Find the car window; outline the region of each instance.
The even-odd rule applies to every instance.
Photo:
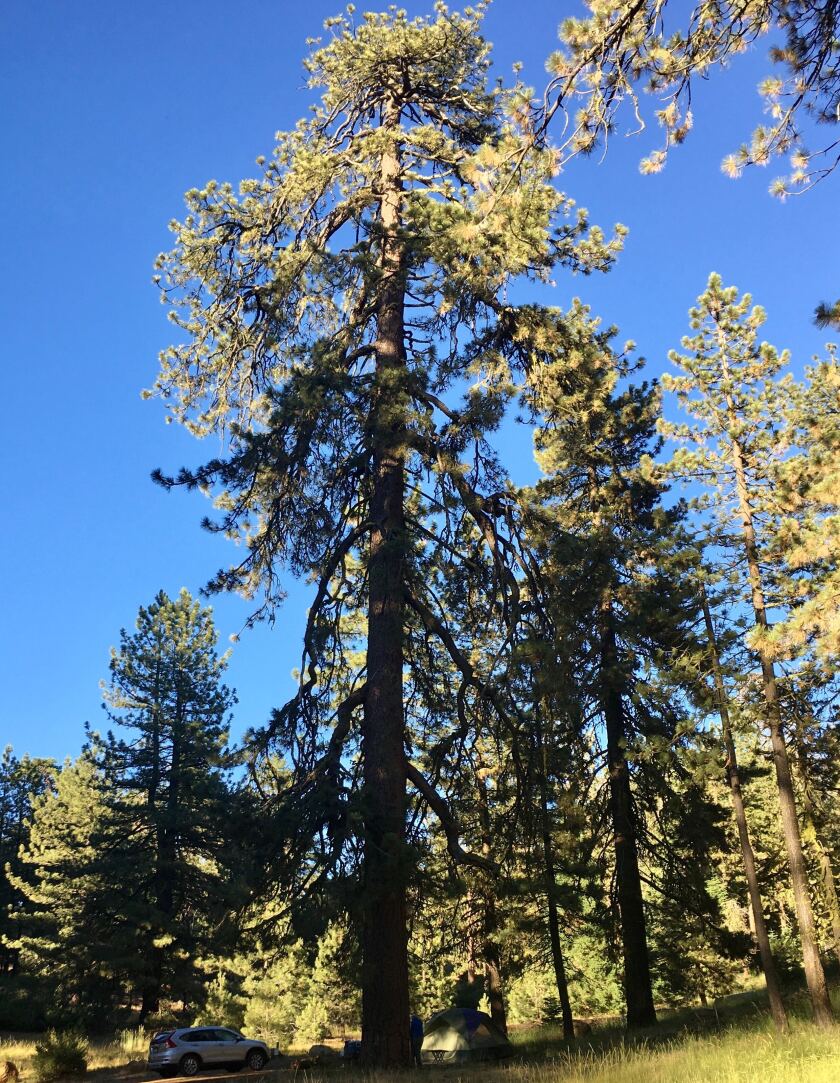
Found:
[[[220,1028],[214,1030],[215,1037],[217,1041],[228,1042],[237,1042],[239,1038],[239,1035],[230,1030]]]
[[[210,1042],[216,1040],[212,1031],[208,1030],[195,1030],[185,1034],[183,1037],[186,1042]]]

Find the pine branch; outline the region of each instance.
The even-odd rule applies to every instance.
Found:
[[[459,841],[457,823],[447,803],[420,771],[406,758],[405,763],[406,777],[415,787],[429,806],[435,813],[446,835],[448,852],[456,864],[469,865],[495,875],[498,871],[497,865],[491,860],[463,849]]]

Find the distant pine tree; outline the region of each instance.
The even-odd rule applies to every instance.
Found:
[[[110,812],[104,799],[102,775],[88,754],[74,762],[65,764],[51,787],[34,802],[28,840],[20,852],[20,875],[10,877],[23,900],[19,915],[19,936],[13,945],[19,953],[21,971],[36,977],[47,992],[51,1021],[87,1023],[95,1019],[112,1018],[114,1010],[130,989],[137,941],[133,900],[137,883],[134,873],[112,884],[102,875],[101,856],[93,839],[104,830]]]
[[[580,704],[570,712],[579,719],[599,717],[606,739],[609,809],[612,828],[618,924],[622,946],[628,1027],[645,1027],[656,1021],[640,860],[645,820],[639,789],[656,788],[654,761],[634,771],[628,749],[635,743],[660,742],[677,722],[667,697],[657,692],[657,669],[668,668],[668,657],[685,649],[692,610],[681,576],[677,528],[682,512],[679,506],[668,510],[661,501],[663,485],[652,470],[660,397],[656,385],[619,383],[632,370],[625,356],[611,349],[612,332],[600,331],[581,306],[566,320],[547,321],[540,355],[535,355],[529,372],[534,407],[541,422],[535,437],[536,457],[544,476],[535,488],[534,542],[540,554],[540,581],[557,656],[538,677],[542,691],[557,703],[574,687]]]
[[[19,851],[28,844],[30,821],[34,802],[49,786],[57,770],[55,762],[48,759],[34,759],[25,754],[21,759],[15,756],[11,746],[7,746],[0,759],[0,981],[6,976],[14,975],[17,969],[17,954],[8,944],[16,935],[16,916],[21,900],[9,877],[20,873]]]
[[[786,410],[795,389],[791,378],[778,375],[789,357],[757,337],[766,315],[746,294],[739,298],[735,287],[724,287],[719,275],[713,274],[690,316],[693,335],[682,340],[683,354],[673,350],[669,356],[681,373],[665,377],[663,384],[676,392],[681,406],[695,421],[690,424],[663,425],[664,430],[690,447],[679,449],[671,463],[672,472],[702,483],[707,489],[701,506],[707,511],[707,539],[728,556],[739,570],[745,603],[753,613],[754,625],[749,641],[759,665],[764,721],[770,733],[781,815],[808,985],[816,1022],[829,1026],[833,1018],[817,941],[773,651],[768,634],[772,623],[767,612],[784,600],[784,565],[772,555],[780,524],[779,477],[788,448],[784,437]]]
[[[219,922],[237,898],[230,827],[235,820],[236,800],[225,781],[224,759],[230,709],[236,697],[221,681],[228,661],[216,651],[218,637],[210,608],[203,608],[184,589],[174,601],[161,591],[152,604],[139,610],[135,633],[121,632],[119,647],[112,652],[109,683],[104,690],[110,719],[121,727],[119,733],[91,739],[91,752],[100,770],[108,815],[94,840],[101,853],[102,872],[117,893],[124,876],[136,885],[129,902],[134,912],[140,965],[141,1021],[157,1010],[162,992],[175,999],[193,1000],[204,975],[200,968],[201,955],[220,951]]]
[[[18,948],[14,946],[22,932],[21,919],[27,897],[13,882],[13,878],[22,876],[23,868],[20,853],[29,843],[32,812],[36,801],[53,783],[58,770],[53,760],[16,756],[9,745],[0,758],[0,1026],[15,1030],[37,1024],[41,1005],[32,975],[21,971]]]

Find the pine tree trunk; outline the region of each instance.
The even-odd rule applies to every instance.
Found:
[[[819,858],[822,877],[825,890],[826,900],[832,927],[832,933],[834,940],[834,952],[840,964],[840,902],[830,856],[827,850],[819,842]]]
[[[637,849],[635,815],[632,799],[629,770],[623,746],[627,738],[621,690],[617,683],[620,679],[617,647],[611,607],[611,594],[608,589],[601,604],[600,682],[601,703],[607,736],[609,775],[610,807],[614,832],[615,870],[620,919],[624,967],[624,981],[628,1030],[656,1024],[650,971],[643,897]]]
[[[560,1004],[564,1038],[570,1040],[575,1037],[573,1015],[570,1001],[564,960],[560,938],[558,909],[554,893],[555,882],[553,866],[548,864],[548,857],[546,868],[548,878],[547,889],[548,923],[555,983]],[[544,834],[544,845],[547,838]]]
[[[833,1015],[817,942],[815,926],[809,893],[807,871],[803,852],[790,765],[786,744],[772,657],[760,639],[757,651],[761,667],[762,683],[779,799],[782,829],[786,847],[802,948],[805,974],[815,1020],[820,1026],[832,1026]],[[746,558],[753,610],[758,628],[764,633],[768,626],[758,550],[742,449],[737,438],[731,438],[732,459],[736,480],[736,489],[742,523],[742,539]],[[728,402],[731,430],[737,433],[738,424],[732,404]]]
[[[742,860],[747,881],[755,934],[759,949],[772,1018],[777,1029],[781,1032],[787,1032],[788,1022],[766,925],[758,881],[753,850],[750,840],[738,769],[736,750],[732,733],[725,686],[721,669],[715,633],[707,598],[705,586],[701,586],[701,598],[705,624],[712,662],[715,689],[722,726],[724,746],[726,753],[726,771],[740,843]]]
[[[158,813],[156,808],[160,778],[159,768],[161,751],[160,714],[155,710],[152,733],[153,752],[155,759],[150,789],[147,798],[153,815],[157,812],[156,846],[153,890],[155,906],[159,914],[163,916],[166,926],[152,931],[157,939],[161,933],[169,934],[171,921],[175,911],[175,874],[177,858],[178,823],[180,814],[183,731],[183,707],[179,701],[172,724],[172,744],[171,761],[167,782],[165,807]],[[152,943],[148,949],[146,977],[144,983],[138,1024],[142,1025],[149,1015],[158,1013],[163,982],[166,949]]]
[[[787,852],[803,954],[804,969],[815,1020],[820,1026],[832,1026],[833,1015],[817,942],[816,931],[809,894],[807,871],[802,846],[789,761],[782,726],[772,663],[762,660],[762,671],[765,689],[765,699],[768,705],[772,752],[778,787],[782,826]]]
[[[503,1033],[507,1034],[507,1022],[499,948],[493,936],[489,936],[485,941],[483,950],[486,987],[486,993],[489,1002],[491,1018]],[[492,901],[484,920],[495,920],[495,913]]]
[[[153,894],[158,913],[168,913],[171,908],[171,870],[166,867],[175,863],[169,840],[170,833],[169,824],[173,816],[173,807],[177,807],[180,748],[177,734],[173,734],[172,760],[167,803],[162,817],[158,806],[161,771],[161,660],[159,655],[156,660],[151,725],[151,774],[146,799],[150,817],[156,822],[156,844]],[[147,971],[142,992],[138,1025],[143,1026],[148,1016],[158,1013],[163,974],[163,949],[152,944],[148,950]],[[168,892],[170,906],[166,908]]]
[[[404,764],[405,731],[403,698],[404,578],[405,540],[404,487],[405,377],[403,252],[399,234],[401,191],[399,155],[396,146],[382,155],[380,216],[382,233],[377,328],[374,415],[372,419],[372,486],[370,512],[372,524],[368,565],[369,601],[367,653],[367,687],[362,726],[364,841],[362,960],[362,1058],[366,1066],[392,1068],[410,1065],[405,864],[405,832],[406,802]],[[392,100],[386,108],[382,127],[395,131],[399,124],[399,106]]]
[[[813,840],[817,855],[824,892],[824,900],[831,924],[835,953],[840,963],[840,903],[830,854],[820,838],[816,820],[816,812],[810,785],[807,757],[800,745],[798,760],[799,771],[801,778],[802,808],[806,832]]]
[[[491,1018],[502,1031],[507,1035],[507,1021],[504,994],[500,950],[496,936],[498,925],[493,884],[486,880],[482,887],[482,938],[481,953],[483,958],[487,997],[489,1002]],[[482,834],[482,852],[484,857],[489,858],[492,852],[492,836],[486,788],[483,778],[479,777],[478,782],[478,800]]]
[[[469,928],[467,939],[467,982],[469,986],[473,986],[477,979],[477,954],[472,915],[474,910],[473,905],[473,893],[470,888],[467,893],[466,906],[466,913],[470,915]]]
[[[556,896],[556,875],[548,803],[546,752],[543,740],[541,722],[537,717],[534,728],[539,777],[541,827],[549,935],[555,981],[561,1010],[564,1038],[570,1040],[574,1038],[574,1025],[559,929],[559,917]]]

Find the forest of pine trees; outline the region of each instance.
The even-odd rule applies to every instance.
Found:
[[[494,85],[479,10],[456,15],[441,8],[428,20],[391,14],[337,19],[305,64],[321,104],[279,142],[256,179],[192,190],[156,279],[182,340],[164,351],[155,393],[192,434],[220,436],[218,457],[157,482],[211,493],[215,509],[206,526],[240,542],[237,561],[208,586],[253,598],[255,619],[274,615],[291,575],[313,582],[295,695],[238,740],[229,737],[235,703],[210,610],[188,594],[157,594],[113,647],[103,691],[109,729],[86,728],[79,758],[60,764],[6,751],[0,764],[0,1026],[217,1021],[286,1046],[359,1031],[368,1065],[409,1063],[408,1017],[456,1004],[485,1008],[499,1025],[556,1019],[570,1038],[579,1017],[621,1016],[630,1030],[655,1026],[659,1006],[706,1004],[763,974],[775,1027],[787,1029],[786,989],[803,978],[816,1024],[833,1023],[826,978],[840,966],[840,753],[837,723],[840,628],[840,372],[833,348],[798,377],[787,352],[760,339],[765,316],[749,295],[711,274],[661,382],[579,301],[565,311],[535,301],[541,284],[565,275],[609,272],[625,231],[602,232],[557,186],[558,156],[548,126],[536,131],[526,88]],[[513,484],[498,435],[512,425],[532,448],[540,478],[526,487]]]

